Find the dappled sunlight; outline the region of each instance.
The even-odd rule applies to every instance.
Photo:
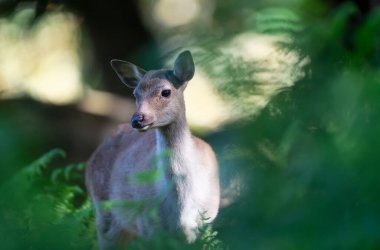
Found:
[[[292,86],[298,80],[303,77],[305,73],[303,69],[309,62],[307,58],[302,58],[296,51],[280,49],[278,42],[291,42],[285,37],[248,32],[237,35],[227,42],[218,46],[219,55],[196,47],[188,48],[195,54],[196,74],[189,84],[185,93],[188,119],[191,126],[208,131],[212,131],[219,128],[227,123],[257,115],[279,91]],[[174,58],[170,58],[166,64],[169,68]],[[233,89],[235,91],[225,91]],[[209,58],[204,60],[201,58]]]
[[[293,42],[288,38],[281,36],[260,34],[253,32],[246,32],[248,33],[243,33],[235,37],[223,50],[227,53],[233,56],[240,57],[247,63],[255,63],[262,68],[260,72],[256,72],[252,77],[257,81],[262,83],[282,85],[278,87],[288,87],[292,86],[294,82],[304,76],[302,66],[305,66],[308,61],[307,59],[301,59],[299,54],[293,50],[282,49],[277,45],[281,42],[289,44]],[[272,88],[267,85],[263,85],[262,88]]]
[[[146,26],[151,32],[157,43],[162,54],[167,54],[183,46],[184,41],[194,41],[195,37],[193,33],[195,28],[199,32],[205,31],[213,25],[213,14],[215,7],[215,1],[213,0],[204,1],[198,0],[183,0],[179,1],[173,0],[158,0],[156,1],[142,0],[139,1],[140,13]]]
[[[291,43],[288,38],[282,36],[268,35],[250,32],[240,34],[235,37],[225,46],[221,48],[224,54],[237,59],[241,59],[240,63],[253,68],[247,76],[251,79],[251,87],[246,86],[247,91],[240,92],[238,97],[232,101],[232,105],[240,111],[236,114],[237,118],[245,117],[249,117],[256,114],[269,102],[274,95],[285,88],[290,87],[298,80],[304,76],[303,67],[308,63],[308,59],[302,58],[295,50],[284,50],[279,47],[279,42],[284,42]]]
[[[307,59],[303,59],[294,51],[281,49],[276,45],[280,42],[291,43],[290,38],[286,36],[260,34],[252,32],[242,31],[222,43],[215,44],[215,51],[219,51],[219,55],[214,55],[210,52],[194,46],[187,46],[193,52],[196,63],[196,75],[189,85],[185,93],[189,123],[195,128],[206,131],[212,131],[219,128],[226,123],[255,115],[269,102],[271,98],[281,90],[290,86],[304,75],[302,68],[307,63]],[[86,95],[82,82],[81,62],[79,55],[80,32],[77,19],[73,15],[62,12],[53,12],[46,15],[32,28],[27,27],[27,22],[34,14],[33,9],[24,7],[17,12],[11,19],[1,19],[0,35],[0,89],[3,98],[28,94],[39,101],[57,104],[76,103],[84,97],[84,101],[79,102],[79,107],[91,113],[104,115],[111,114],[116,120],[120,120],[126,113],[116,111],[112,113],[111,109],[121,109],[105,94],[98,94],[99,102],[90,101],[94,95]],[[150,10],[154,20],[149,24],[153,27],[158,26],[162,27],[152,32],[161,32],[176,26],[184,25],[195,22],[203,5],[198,0],[190,0],[179,3],[169,0],[162,0],[144,7]],[[228,96],[228,90],[224,94],[219,90],[237,88],[236,95]],[[177,45],[182,43],[177,33],[167,37],[167,41],[174,37],[178,38]],[[203,63],[197,63],[198,59],[207,56],[212,59]],[[227,67],[233,67],[233,74],[228,73]],[[242,79],[249,84],[239,84]],[[211,68],[215,75],[209,74]],[[243,65],[246,70],[240,70]],[[244,85],[244,90],[239,88]]]
[[[10,97],[24,95],[29,95],[38,100],[45,102],[56,104],[66,104],[71,103],[79,99],[82,95],[83,90],[81,82],[80,61],[78,54],[79,46],[79,32],[77,21],[73,15],[60,12],[48,14],[41,18],[35,26],[31,27],[27,25],[29,20],[33,17],[34,11],[29,8],[25,8],[18,11],[12,18],[0,20],[1,24],[0,29],[0,90],[2,93],[2,97]]]
[[[82,111],[91,114],[98,115],[110,118],[118,122],[127,122],[130,118],[134,112],[135,108],[135,104],[132,100],[120,97],[113,94],[102,91],[95,90],[87,88],[84,93],[83,97],[78,103],[78,108]]]
[[[205,130],[213,130],[219,127],[220,125],[229,120],[230,116],[230,106],[226,106],[221,97],[217,93],[210,83],[210,79],[207,78],[205,74],[198,70],[194,77],[187,87],[185,92],[186,110],[187,117],[190,124],[194,127]]]
[[[297,51],[281,46],[285,44],[289,45],[293,44],[292,37],[285,31],[300,29],[298,16],[289,10],[278,8],[256,12],[252,11],[247,22],[254,23],[253,28],[248,26],[220,40],[206,39],[185,31],[198,29],[194,23],[202,23],[202,29],[207,32],[208,28],[212,29],[213,22],[217,21],[213,15],[213,3],[207,4],[193,0],[176,3],[170,0],[162,0],[154,3],[145,1],[142,5],[142,13],[146,23],[161,46],[162,54],[171,54],[165,64],[169,68],[172,64],[173,56],[183,50],[188,49],[193,53],[196,67],[196,73],[185,92],[187,107],[187,114],[189,122],[194,128],[202,129],[209,132],[215,130],[227,123],[255,116],[267,105],[272,98],[282,90],[290,87],[298,80],[304,76],[304,66],[308,64],[308,58],[302,58]],[[274,33],[260,33],[260,31],[271,30],[279,26],[282,32]],[[183,25],[180,30],[172,28]],[[193,15],[200,15],[194,19]],[[201,13],[195,13],[201,9]]]
[[[166,27],[173,27],[188,24],[199,16],[201,9],[200,5],[199,0],[184,0],[180,1],[174,0],[160,0],[156,1],[154,10],[153,14],[155,21],[162,25]]]

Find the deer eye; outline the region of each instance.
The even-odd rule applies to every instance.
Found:
[[[162,90],[161,94],[162,96],[167,98],[168,97],[170,96],[171,92],[171,90],[167,89],[166,90]]]

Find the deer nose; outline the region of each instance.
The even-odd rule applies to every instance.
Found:
[[[136,113],[132,116],[131,120],[131,124],[133,128],[142,128],[142,123],[144,120],[144,115],[140,113]]]

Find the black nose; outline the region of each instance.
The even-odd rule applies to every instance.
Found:
[[[144,115],[140,113],[141,114],[135,114],[133,115],[131,120],[131,124],[133,128],[142,128],[142,123],[144,120]]]

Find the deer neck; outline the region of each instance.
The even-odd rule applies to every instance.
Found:
[[[159,128],[158,131],[162,137],[164,145],[161,145],[168,149],[172,151],[171,153],[174,154],[180,149],[183,144],[184,143],[188,141],[191,137],[190,131],[187,124],[186,118],[182,118],[164,127]]]
[[[157,149],[158,161],[157,167],[161,177],[156,183],[156,191],[162,197],[166,197],[162,205],[162,211],[164,216],[171,219],[168,220],[168,227],[174,230],[177,226],[179,222],[180,210],[183,209],[186,198],[188,193],[186,188],[191,178],[188,178],[193,175],[191,172],[191,162],[193,149],[191,135],[191,134],[184,116],[180,119],[167,126],[156,129]]]
[[[167,126],[161,127],[156,130],[158,163],[157,166],[163,177],[159,183],[160,190],[165,186],[175,185],[174,189],[180,197],[182,193],[187,191],[181,189],[187,183],[191,181],[191,177],[194,176],[195,166],[195,161],[197,158],[194,154],[194,147],[192,138],[184,113],[183,116]]]
[[[186,119],[185,115],[183,115],[175,121],[167,126],[161,127],[156,130],[157,146],[157,152],[160,159],[163,152],[168,151],[169,155],[166,159],[166,164],[169,168],[169,170],[171,175],[184,174],[182,170],[183,166],[186,162],[186,158],[191,150],[192,148],[192,142],[191,135]]]

